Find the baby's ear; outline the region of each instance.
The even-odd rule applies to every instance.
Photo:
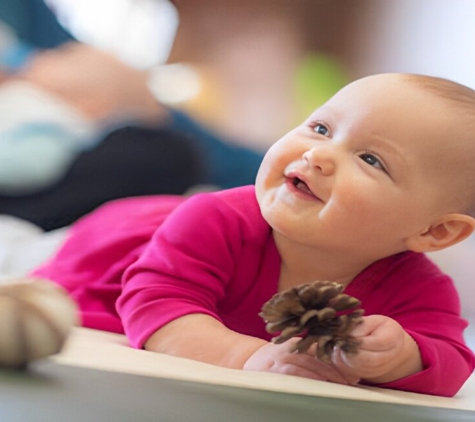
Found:
[[[446,248],[462,241],[472,234],[475,228],[475,219],[467,215],[454,213],[450,213],[443,216],[433,224],[426,230],[412,236],[406,240],[407,249],[417,252],[427,252],[440,250]]]

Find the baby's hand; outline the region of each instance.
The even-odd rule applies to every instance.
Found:
[[[315,356],[315,349],[312,348],[308,351],[304,353],[291,352],[293,346],[300,338],[294,338],[282,344],[278,344],[269,343],[258,349],[246,362],[243,368],[244,370],[270,372],[298,376],[317,380],[328,381],[341,384],[355,384],[360,380],[351,374],[343,376],[334,365],[325,363],[319,360]]]
[[[363,317],[363,322],[353,329],[352,335],[360,341],[358,353],[354,354],[347,354],[337,348],[331,357],[335,366],[346,378],[355,377],[376,383],[389,382],[413,374],[422,370],[422,363],[418,348],[415,342],[396,321],[388,317],[379,315]]]

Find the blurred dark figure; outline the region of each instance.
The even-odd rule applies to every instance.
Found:
[[[18,217],[29,221],[48,231],[69,225],[85,214],[107,201],[130,196],[161,194],[183,194],[191,187],[205,182],[206,178],[201,152],[193,139],[169,130],[138,127],[125,127],[112,132],[93,150],[81,153],[73,163],[64,177],[56,184],[39,192],[27,195],[17,196],[0,195],[0,212]]]

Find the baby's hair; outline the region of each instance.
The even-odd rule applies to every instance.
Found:
[[[460,115],[467,118],[467,123],[471,121],[471,126],[473,130],[473,141],[475,144],[475,90],[456,82],[446,79],[438,77],[416,74],[404,74],[403,78],[408,81],[417,85],[417,86],[434,94],[440,98],[446,99],[459,108]],[[473,163],[473,171],[469,171],[467,175],[470,180],[465,180],[468,203],[467,208],[462,212],[475,218],[475,178],[475,160]],[[470,131],[468,123],[466,129]]]
[[[475,118],[475,90],[464,85],[445,78],[416,74],[403,74],[404,79],[414,83],[423,89],[427,90],[443,98],[450,100],[463,107],[463,110]]]

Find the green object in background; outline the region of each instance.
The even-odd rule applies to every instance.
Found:
[[[340,89],[348,83],[349,79],[345,74],[343,66],[339,64],[337,60],[330,56],[322,54],[313,54],[305,57],[299,67],[296,76],[296,93],[298,112],[297,111],[298,124],[312,113],[313,111],[324,103]]]

